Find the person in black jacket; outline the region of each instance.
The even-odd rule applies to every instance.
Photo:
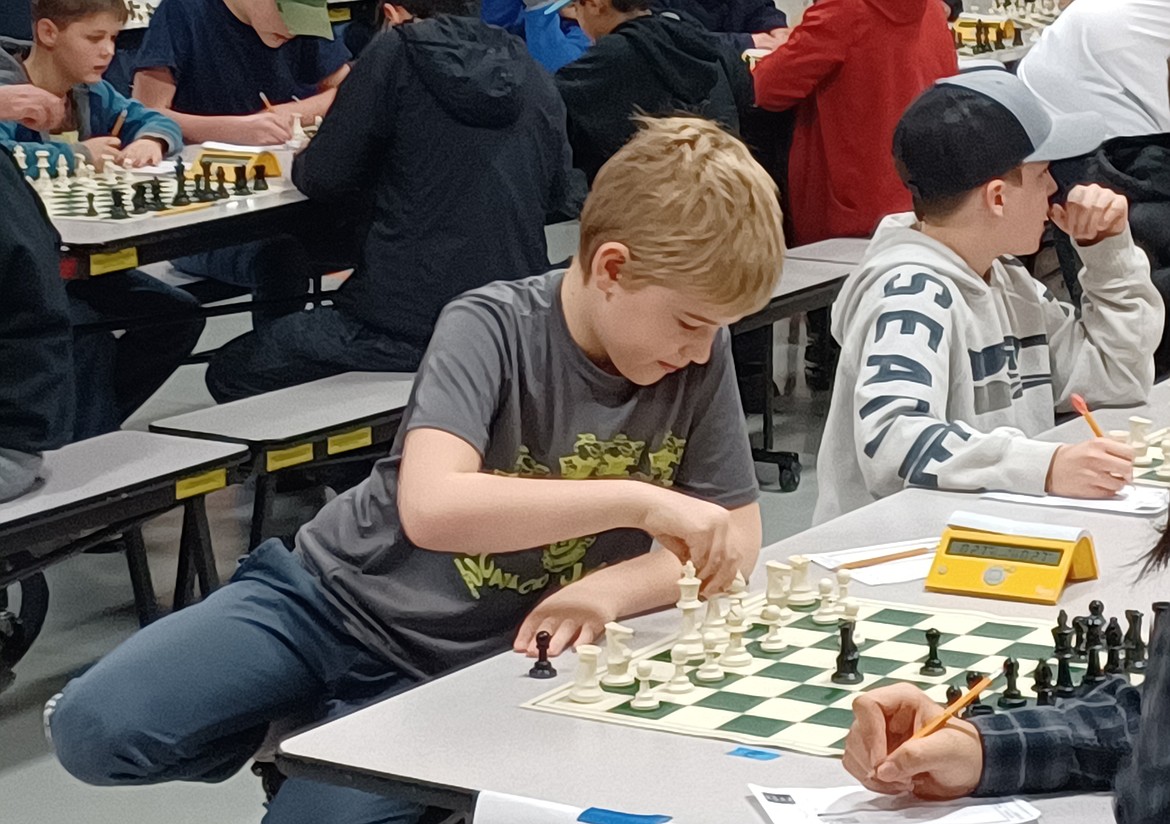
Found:
[[[0,246],[0,294],[5,295],[0,316],[0,359],[5,377],[0,382],[0,502],[24,494],[36,485],[44,451],[62,446],[71,439],[75,406],[72,359],[72,331],[64,281],[60,277],[57,256],[58,240],[41,203],[6,150],[0,149]],[[0,97],[0,116],[48,126],[51,120],[64,114],[62,106],[36,101],[36,90],[18,90]]]
[[[576,216],[585,193],[583,182],[571,167],[564,108],[550,77],[532,60],[520,39],[478,20],[469,0],[404,0],[384,5],[389,28],[370,43],[342,86],[316,137],[294,163],[292,178],[305,195],[356,211],[373,208],[361,260],[330,306],[288,315],[230,343],[211,362],[205,379],[213,397],[222,402],[350,371],[415,371],[443,306],[460,293],[496,280],[512,280],[549,270],[544,228],[546,216]]]
[[[575,165],[591,182],[600,168],[635,132],[634,115],[640,112],[652,115],[686,111],[715,121],[738,134],[741,113],[751,106],[753,94],[749,72],[733,48],[695,23],[670,12],[652,13],[650,0],[576,0],[575,14],[583,29],[596,43],[579,59],[564,67],[554,76],[568,113],[568,133]]]
[[[739,53],[752,48],[773,50],[786,41],[789,32],[786,15],[770,0],[655,0],[653,7],[655,11],[673,11],[693,18],[709,31],[717,34]]]

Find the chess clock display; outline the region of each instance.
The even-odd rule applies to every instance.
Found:
[[[1054,605],[1068,582],[1096,579],[1098,573],[1092,537],[1085,531],[1048,524],[1027,523],[956,511],[943,533],[926,584],[927,590]]]

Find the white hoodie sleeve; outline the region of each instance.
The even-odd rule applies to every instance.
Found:
[[[1069,394],[1080,393],[1091,404],[1125,405],[1146,402],[1154,379],[1153,354],[1164,332],[1164,305],[1150,278],[1150,266],[1146,253],[1134,245],[1128,228],[1121,234],[1088,247],[1076,247],[1085,267],[1078,274],[1083,291],[1081,315],[1078,319],[1072,309],[1045,292],[1043,304],[1051,354],[1053,389],[1058,411],[1070,410]]]
[[[960,490],[1005,489],[1024,493],[1043,494],[1052,455],[1059,445],[1031,440],[1017,429],[1002,426],[983,433],[961,419],[970,407],[970,373],[960,365],[968,356],[963,340],[966,327],[979,322],[954,288],[929,273],[904,270],[880,279],[861,300],[868,310],[860,314],[853,333],[862,335],[858,377],[852,393],[856,455],[868,492],[881,498],[908,486]]]

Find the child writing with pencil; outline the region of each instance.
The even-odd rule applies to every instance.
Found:
[[[953,799],[969,795],[992,797],[1026,793],[1114,790],[1117,824],[1163,824],[1170,819],[1170,708],[1170,621],[1156,619],[1151,629],[1148,669],[1140,691],[1117,675],[1053,706],[1041,706],[960,720],[910,684],[901,684],[860,695],[853,704],[855,720],[846,739],[844,767],[870,791],[893,794],[907,792],[929,800]],[[1170,560],[1170,532],[1164,533],[1147,557],[1143,575],[1165,568]],[[980,690],[978,684],[964,699]]]
[[[891,215],[881,222],[860,266],[848,278],[833,308],[833,334],[843,348],[818,463],[819,493],[814,520],[819,523],[907,487],[978,491],[985,489],[1091,498],[1110,497],[1132,479],[1132,449],[1101,438],[1065,445],[1036,440],[1035,435],[1054,426],[1054,410],[1070,410],[1071,392],[1082,392],[1090,403],[1128,404],[1145,401],[1154,377],[1152,354],[1163,330],[1164,305],[1150,278],[1149,260],[1131,239],[1126,198],[1099,186],[1074,186],[1060,203],[1047,162],[1088,152],[1099,143],[1102,125],[1097,117],[1049,117],[1039,100],[1016,78],[1005,71],[983,70],[940,80],[908,107],[894,132],[894,164],[912,196],[914,213]],[[1085,266],[1079,276],[1086,297],[1080,314],[1059,301],[1012,256],[1035,253],[1049,218],[1072,236]]]
[[[0,143],[11,151],[20,144],[31,168],[36,166],[36,151],[49,151],[49,165],[55,174],[59,158],[64,157],[72,173],[80,157],[100,170],[108,157],[122,166],[135,167],[153,165],[182,149],[182,139],[178,125],[167,117],[119,94],[102,76],[115,54],[115,39],[128,15],[123,0],[33,0],[32,11],[34,29],[33,46],[22,66],[13,59],[0,66],[0,86],[30,84],[65,100],[64,120],[50,129],[37,129],[15,121],[0,121]]]

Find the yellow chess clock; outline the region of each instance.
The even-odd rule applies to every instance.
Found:
[[[927,590],[982,597],[1050,604],[1055,604],[1068,582],[1092,580],[1099,576],[1092,538],[1087,531],[1055,525],[1023,522],[965,512],[955,512],[943,533],[926,584]]]
[[[204,161],[210,163],[213,175],[220,166],[224,168],[226,177],[230,181],[234,179],[234,171],[237,166],[245,166],[247,170],[247,180],[254,180],[256,167],[264,167],[267,180],[278,178],[281,173],[281,167],[275,155],[269,151],[237,151],[215,148],[203,148],[198,154],[194,163],[188,167],[187,177],[193,180],[195,175],[201,173]]]

